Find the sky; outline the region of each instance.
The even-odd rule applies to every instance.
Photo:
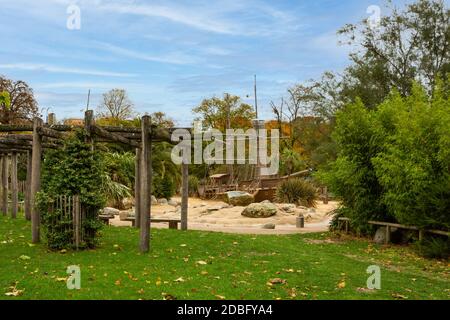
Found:
[[[188,126],[195,116],[192,111],[203,99],[228,93],[240,96],[244,102],[254,105],[253,88],[254,75],[257,75],[259,118],[272,119],[270,101],[279,101],[289,87],[319,77],[326,70],[341,72],[349,63],[348,54],[351,48],[338,45],[337,30],[347,23],[355,23],[371,15],[366,10],[373,5],[379,5],[383,14],[383,0],[282,0],[274,1],[252,0],[231,1],[219,0],[173,0],[169,1],[133,0],[0,0],[0,74],[12,79],[25,81],[32,87],[42,113],[55,112],[58,119],[81,118],[86,107],[87,93],[91,90],[90,108],[94,109],[99,105],[103,93],[115,88],[126,89],[139,114],[163,111],[181,126]],[[80,10],[80,29],[74,23],[73,8]],[[401,5],[402,0],[393,2]]]

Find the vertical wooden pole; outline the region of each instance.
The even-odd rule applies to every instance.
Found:
[[[36,195],[40,190],[41,182],[41,168],[42,146],[42,139],[39,133],[39,129],[43,123],[42,119],[38,118],[35,118],[33,124],[32,166],[31,179],[30,203],[31,207],[32,236],[32,243],[39,243],[40,239],[40,215],[35,203],[35,199]]]
[[[13,153],[12,155],[11,166],[11,178],[12,200],[12,204],[11,215],[13,219],[17,218],[18,208],[18,189],[17,168],[17,153]]]
[[[4,154],[0,154],[0,212],[3,212],[3,177],[3,164]]]
[[[140,229],[140,251],[143,253],[147,253],[150,249],[150,227],[151,205],[150,196],[152,181],[151,147],[151,118],[145,115],[142,119],[142,132],[141,177],[141,205],[140,220],[141,224]]]
[[[182,166],[182,192],[181,213],[181,230],[186,231],[188,228],[188,207],[189,187],[188,183],[189,177],[188,164],[185,164],[183,161]]]
[[[323,201],[324,204],[328,204],[329,200],[328,191],[328,189],[326,185],[323,190],[324,190]]]
[[[25,190],[25,197],[24,201],[25,211],[25,216],[26,220],[30,221],[31,219],[31,182],[32,162],[32,152],[28,150],[27,155],[27,169]]]
[[[91,129],[94,124],[94,117],[93,110],[87,110],[85,113],[85,121],[86,143],[91,144],[91,148],[92,152],[94,148],[94,140],[92,134]]]
[[[390,226],[386,226],[386,236],[385,243],[388,244],[390,243],[391,233],[391,228]]]
[[[141,168],[141,149],[137,148],[136,149],[135,170],[135,226],[136,228],[140,228],[141,206]]]
[[[3,187],[2,194],[2,211],[4,216],[6,216],[8,212],[8,179],[9,175],[8,173],[9,163],[8,159],[9,157],[6,153],[3,158],[2,165],[2,183]]]

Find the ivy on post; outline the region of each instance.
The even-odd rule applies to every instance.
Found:
[[[152,181],[151,145],[151,120],[150,116],[142,116],[142,138],[141,145],[142,143],[141,152],[141,189],[140,193],[141,197],[140,226],[140,250],[143,254],[149,252],[150,246],[150,228],[151,206],[150,196]]]
[[[40,214],[36,205],[35,206],[36,194],[40,191],[41,183],[41,168],[42,146],[42,138],[39,131],[43,124],[43,120],[39,118],[35,118],[33,122],[33,130],[32,161],[31,184],[30,199],[31,211],[32,233],[32,243],[40,243]]]

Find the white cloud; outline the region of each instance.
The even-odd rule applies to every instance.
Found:
[[[0,70],[3,69],[21,70],[30,71],[37,71],[55,73],[75,74],[82,75],[98,76],[113,77],[135,77],[137,74],[124,73],[101,71],[92,69],[88,70],[89,69],[71,68],[54,66],[42,64],[26,63],[15,63],[13,64],[0,64]]]

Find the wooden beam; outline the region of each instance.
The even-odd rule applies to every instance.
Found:
[[[17,218],[18,208],[18,187],[17,166],[17,153],[13,153],[11,157],[11,187],[12,191],[11,196],[11,206],[12,204],[11,212],[11,216],[14,220],[15,219]]]
[[[141,149],[137,148],[136,147],[135,169],[135,216],[136,220],[135,226],[136,228],[140,228],[141,204],[142,202],[141,197],[142,199],[141,192]]]
[[[0,125],[0,132],[22,132],[31,131],[33,130],[33,126],[31,125]]]
[[[26,184],[26,189],[24,202],[25,212],[25,216],[26,220],[30,221],[31,219],[31,198],[30,200],[31,193],[31,182],[32,162],[32,152],[28,150],[27,155],[27,163]]]
[[[126,138],[118,134],[109,132],[101,127],[94,125],[91,129],[93,133],[100,137],[108,139],[112,141],[113,142],[117,142],[125,144],[138,148],[140,147],[139,143],[136,142]]]
[[[42,127],[43,123],[42,119],[35,117],[33,127],[33,139],[32,162],[31,183],[30,200],[31,210],[32,232],[32,243],[40,243],[40,214],[35,202],[36,194],[40,191],[41,183],[41,169],[42,143],[42,139],[39,133],[39,128]]]
[[[151,118],[148,116],[144,116],[141,123],[142,127],[141,166],[141,205],[140,220],[141,224],[140,231],[140,249],[141,253],[147,253],[150,249],[150,231],[151,205],[150,198],[152,182],[152,174],[151,151]]]
[[[65,135],[62,133],[52,129],[44,127],[40,127],[39,130],[39,134],[42,136],[49,137],[57,139],[64,139]]]
[[[188,181],[189,179],[188,164],[182,163],[182,192],[181,213],[181,230],[186,231],[188,228],[188,206],[189,188]]]

